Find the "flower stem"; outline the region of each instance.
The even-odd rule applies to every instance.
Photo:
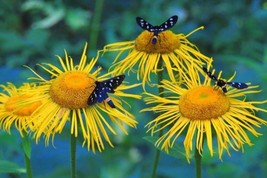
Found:
[[[71,166],[71,178],[76,178],[76,139],[75,134],[71,134],[70,142],[70,146],[71,152],[70,151]]]
[[[163,60],[161,60],[163,59],[159,60],[158,67],[158,69],[161,69],[157,72],[158,76],[158,84],[160,85],[163,79],[163,70],[161,70],[163,66]],[[158,87],[158,91],[160,96],[162,97],[165,95],[163,94],[164,88],[162,87]]]
[[[152,173],[151,178],[155,178],[159,160],[161,151],[158,149],[156,149],[155,157],[153,166],[153,170]],[[158,67],[158,69],[160,69],[157,74],[158,74],[158,84],[160,84],[163,79],[163,70],[161,70],[161,69],[163,65],[163,61],[161,60],[159,60]],[[164,88],[162,87],[158,87],[159,96],[162,97],[164,97],[163,90],[164,92]],[[159,132],[159,139],[163,134],[163,130],[162,128]]]
[[[24,157],[26,169],[27,178],[32,178],[32,174],[31,163],[30,159],[26,153],[24,151]]]
[[[202,176],[202,168],[201,170],[202,165],[201,158],[202,158],[200,154],[198,149],[196,147],[195,152],[195,157],[196,171],[196,178],[201,178]]]
[[[31,157],[31,143],[27,134],[26,131],[23,131],[22,144],[23,152],[24,156],[24,160],[26,169],[27,178],[32,178],[32,174],[31,159],[30,161]]]
[[[95,9],[93,17],[91,22],[90,37],[90,43],[89,41],[90,48],[91,50],[95,50],[97,47],[98,32],[99,32],[101,16],[102,13],[104,0],[96,0],[95,3]]]
[[[155,155],[154,164],[153,165],[153,169],[152,173],[151,178],[156,178],[156,173],[159,160],[161,151],[157,149]],[[159,137],[161,137],[163,133],[162,129],[159,133]]]

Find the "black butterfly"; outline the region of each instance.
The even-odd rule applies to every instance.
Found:
[[[209,71],[208,71],[206,67],[202,67],[202,68],[204,71],[211,79],[216,81],[216,86],[217,86],[221,87],[224,93],[226,93],[227,92],[226,85],[230,85],[235,88],[240,89],[244,89],[248,87],[249,86],[245,83],[237,82],[226,82],[225,80],[219,79]]]
[[[137,24],[142,28],[145,30],[147,30],[154,33],[152,40],[152,44],[156,44],[157,40],[158,34],[174,26],[176,23],[178,19],[178,16],[175,15],[173,16],[168,19],[163,23],[159,26],[154,26],[147,22],[147,21],[140,17],[136,17]]]
[[[96,86],[94,90],[90,96],[89,97],[87,103],[88,105],[92,105],[96,103],[96,102],[100,103],[104,101],[104,100],[108,103],[110,107],[115,108],[116,108],[114,104],[110,98],[109,97],[107,93],[115,93],[114,89],[115,90],[121,84],[125,77],[125,75],[120,75],[106,80],[104,81],[99,82],[97,81],[95,82]]]

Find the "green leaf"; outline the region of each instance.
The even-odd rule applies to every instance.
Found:
[[[30,159],[31,157],[31,148],[30,139],[26,136],[25,135],[22,139],[22,144],[23,150],[26,156]]]
[[[40,20],[33,23],[32,26],[33,28],[38,29],[47,29],[53,26],[64,18],[65,12],[64,8],[58,7],[53,6],[52,4],[39,1],[26,1],[22,6],[22,10],[27,12],[31,10],[38,10],[46,15],[45,16],[45,17]]]
[[[47,17],[34,23],[33,23],[32,27],[35,29],[45,29],[50,28],[60,21],[61,20],[63,19],[65,13],[64,9],[49,9],[49,11],[45,13],[47,13]]]
[[[158,139],[157,137],[147,136],[142,138],[144,139],[150,143],[151,143],[159,150],[173,157],[180,159],[184,159],[186,154],[185,155],[185,150],[183,146],[177,143],[176,142],[172,148],[169,148],[169,153],[167,153],[163,150],[162,150],[158,147],[155,146],[155,144]]]
[[[89,10],[85,10],[77,8],[78,9],[74,8],[72,9],[67,11],[65,16],[66,20],[66,23],[74,30],[78,30],[87,26],[91,16],[90,12],[87,11]]]
[[[0,160],[0,173],[26,173],[26,169],[19,166],[15,163],[8,161]]]

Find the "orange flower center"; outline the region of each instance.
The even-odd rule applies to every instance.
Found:
[[[180,40],[179,36],[173,33],[172,31],[168,30],[158,34],[156,44],[153,44],[152,41],[154,34],[153,32],[144,31],[136,38],[135,43],[135,49],[138,51],[140,51],[148,53],[158,53],[163,54],[170,53],[174,52],[175,49],[179,49],[181,44],[180,45]]]
[[[29,95],[17,95],[19,96],[14,96],[9,98],[7,102],[5,104],[5,109],[10,112],[12,112],[17,115],[20,116],[29,116],[41,105],[41,101],[31,102],[33,103],[27,103],[26,100],[32,97]]]
[[[95,81],[96,81],[95,77],[91,75],[84,72],[78,71],[72,71],[60,75],[52,82],[50,90],[50,95],[53,101],[62,106],[63,107],[73,109],[83,108],[88,106],[87,103],[88,98],[91,94],[95,88]]]
[[[221,116],[227,112],[229,110],[230,104],[229,100],[223,92],[210,86],[203,86],[195,88],[194,88],[188,91],[185,95],[181,96],[179,105],[180,113],[185,117],[194,120],[207,120],[217,118]]]

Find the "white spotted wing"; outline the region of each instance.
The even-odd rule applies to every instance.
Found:
[[[107,93],[114,93],[116,88],[122,83],[125,77],[125,75],[121,75],[108,79],[104,81],[96,81],[96,86],[94,90],[90,96],[89,95],[88,102],[87,100],[88,105],[92,105],[96,103],[100,103],[104,101],[105,100],[107,100],[108,104],[113,108],[115,107],[113,103],[109,98]]]

